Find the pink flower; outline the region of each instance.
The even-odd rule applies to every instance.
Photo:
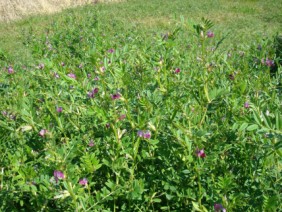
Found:
[[[138,130],[137,135],[139,137],[141,137],[145,139],[150,139],[151,137],[151,132],[148,130]]]
[[[8,72],[9,74],[13,74],[14,72],[13,68],[10,66],[8,68]]]
[[[41,129],[39,133],[39,136],[44,137],[45,137],[45,135],[48,131],[45,129]]]
[[[76,75],[72,73],[69,73],[67,76],[71,78],[76,79]]]
[[[201,158],[205,158],[206,156],[205,152],[204,154],[204,149],[201,150],[197,149],[196,152],[197,156]]]
[[[180,68],[176,68],[174,72],[176,74],[180,73],[181,69],[180,71]]]
[[[88,97],[90,98],[94,98],[95,96],[95,94],[97,94],[99,90],[98,88],[94,88],[92,91],[88,92]]]
[[[148,130],[147,129],[144,133],[143,137],[146,139],[150,139],[151,137],[151,132]]]
[[[113,53],[114,51],[114,49],[112,48],[108,50],[109,53]]]
[[[101,68],[100,66],[100,71],[103,72],[105,72],[105,67],[103,65]]]
[[[79,180],[79,184],[85,186],[88,184],[88,180],[85,178]]]
[[[248,102],[245,102],[244,104],[244,108],[248,109],[249,107],[250,109],[250,106]]]
[[[59,179],[65,179],[65,174],[64,176],[63,172],[55,170],[54,173],[54,177],[56,181],[56,183],[57,183]]]
[[[60,113],[64,110],[63,109],[62,107],[57,107],[57,109],[56,109],[58,113]]]
[[[95,145],[93,140],[90,140],[89,144],[88,145],[89,147],[93,147]]]
[[[265,62],[266,66],[270,67],[273,66],[274,66],[274,61],[267,58],[266,58]]]
[[[112,100],[115,100],[120,98],[122,96],[118,93],[114,94],[111,95]]]
[[[208,31],[207,33],[207,37],[210,38],[214,37],[214,33],[212,31]]]
[[[215,205],[214,203],[214,208],[216,212],[221,212],[219,211],[226,212],[226,209],[220,204],[216,203]]]

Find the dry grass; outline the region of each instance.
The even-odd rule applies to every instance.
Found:
[[[30,15],[41,13],[49,13],[61,11],[61,10],[66,8],[73,7],[86,4],[93,4],[101,2],[115,2],[119,0],[0,0],[0,21],[10,22],[8,21],[19,19],[27,16]]]

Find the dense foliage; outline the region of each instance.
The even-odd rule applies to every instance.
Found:
[[[213,23],[205,18],[198,25],[182,19],[173,31],[141,33],[137,27],[126,31],[112,23],[101,25],[95,14],[89,12],[83,19],[71,13],[61,22],[54,22],[42,36],[35,36],[32,29],[24,32],[25,44],[33,51],[34,65],[12,62],[7,58],[1,59],[0,86],[0,152],[0,206],[3,211],[174,211],[276,211],[281,208],[282,134],[281,93],[281,68],[278,44],[273,42],[273,38],[266,39],[258,38],[250,43],[250,47],[245,49],[231,48],[227,50],[221,46],[226,37],[212,31]]]

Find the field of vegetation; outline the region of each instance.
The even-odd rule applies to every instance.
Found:
[[[282,209],[282,116],[281,112],[282,78],[282,14],[282,5],[273,0],[202,1],[164,0],[130,0],[117,3],[90,5],[67,10],[50,16],[38,15],[16,22],[0,23],[0,211],[204,211],[274,211]]]

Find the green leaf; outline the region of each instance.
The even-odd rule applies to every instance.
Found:
[[[247,128],[248,124],[249,123],[244,123],[240,126],[239,131],[243,131]]]
[[[256,124],[254,124],[249,126],[245,129],[248,131],[252,131],[258,129],[258,125]]]
[[[162,202],[161,201],[161,199],[157,198],[155,198],[151,201],[158,203]]]
[[[193,208],[195,211],[201,211],[199,207],[199,204],[196,202],[192,202]]]
[[[99,164],[99,160],[96,158],[95,154],[91,153],[93,154],[86,153],[86,155],[84,155],[81,159],[82,164],[81,162],[82,169],[83,167],[87,172],[91,173],[99,169],[102,165],[103,164]]]

